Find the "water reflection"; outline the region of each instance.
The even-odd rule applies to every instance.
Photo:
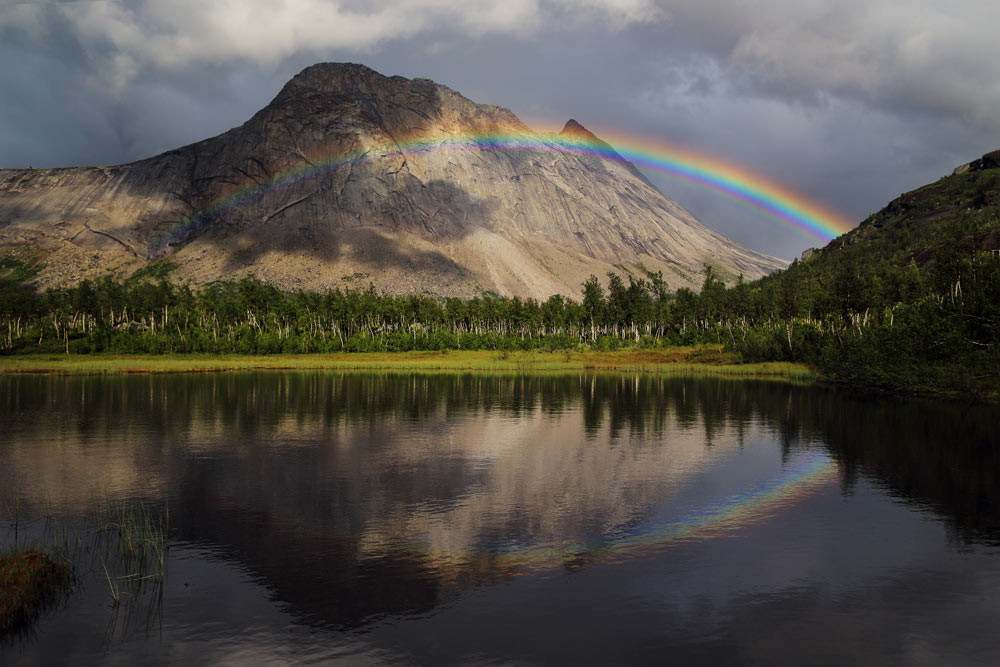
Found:
[[[863,476],[943,517],[961,540],[995,540],[1000,532],[1000,463],[991,432],[997,422],[997,409],[887,400],[859,400],[828,390],[767,383],[612,375],[524,376],[285,373],[235,373],[231,374],[112,377],[0,377],[0,487],[19,490],[38,513],[44,501],[63,514],[85,514],[104,493],[170,505],[172,539],[203,546],[248,568],[297,617],[322,626],[354,627],[391,614],[420,614],[455,600],[465,592],[528,572],[572,570],[591,562],[609,562],[643,548],[713,535],[768,518],[818,485],[837,481],[848,495]],[[762,442],[778,442],[777,462],[743,449]]]
[[[856,482],[859,474],[877,481],[896,496],[932,510],[944,518],[955,531],[957,539],[1000,543],[1000,412],[994,407],[948,402],[910,401],[898,399],[871,401],[845,399],[829,404],[822,429],[822,438],[841,465],[848,491]]]

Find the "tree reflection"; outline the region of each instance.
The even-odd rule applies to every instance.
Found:
[[[0,377],[0,484],[50,498],[61,512],[72,513],[105,490],[146,499],[169,498],[173,538],[212,545],[256,571],[299,615],[338,625],[355,626],[387,613],[420,612],[453,599],[469,588],[515,576],[517,568],[499,556],[504,544],[538,537],[596,535],[641,521],[649,507],[682,482],[712,450],[742,447],[748,437],[773,439],[786,459],[801,449],[823,445],[838,462],[847,494],[863,475],[894,494],[944,516],[959,539],[997,541],[1000,530],[1000,454],[996,446],[997,408],[897,399],[863,398],[819,387],[796,387],[778,383],[618,374],[537,375],[252,372],[197,375],[102,377]],[[584,552],[561,564],[572,570],[592,557]]]

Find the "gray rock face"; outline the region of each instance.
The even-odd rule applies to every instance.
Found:
[[[317,64],[293,77],[270,104],[241,126],[215,137],[134,163],[110,167],[0,170],[0,247],[29,246],[49,254],[38,280],[43,285],[61,284],[112,271],[127,274],[158,258],[170,257],[179,267],[174,277],[202,282],[252,273],[283,286],[318,289],[360,283],[397,293],[426,291],[446,295],[469,295],[483,291],[542,298],[556,292],[576,296],[588,274],[604,275],[608,270],[661,271],[672,286],[697,285],[705,262],[721,272],[753,278],[783,266],[784,262],[743,248],[706,228],[684,209],[662,195],[629,163],[548,151],[499,150],[466,142],[469,135],[528,134],[532,131],[507,109],[474,103],[448,88],[425,79],[387,77],[359,64]],[[562,132],[591,139],[590,132],[572,120]],[[552,135],[535,134],[538,142],[555,141]]]

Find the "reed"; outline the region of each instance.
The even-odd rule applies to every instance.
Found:
[[[121,590],[118,584],[117,577],[113,577],[108,570],[107,565],[102,558],[102,565],[109,588],[114,608],[117,607],[121,601]]]
[[[21,497],[15,487],[12,500],[5,502],[5,507],[14,535],[14,547],[16,550],[19,540],[19,536],[21,521]]]
[[[142,501],[123,501],[113,502],[108,496],[97,508],[95,533],[99,538],[97,547],[102,554],[102,566],[112,594],[113,603],[117,606],[123,593],[132,596],[141,595],[148,581],[157,586],[162,584],[165,574],[169,513],[165,512],[155,517]],[[113,564],[110,569],[104,557],[110,558]]]
[[[162,587],[166,574],[169,516],[168,511],[154,512],[141,501],[113,500],[106,495],[88,519],[59,519],[49,496],[40,503],[26,505],[20,495],[15,493],[5,504],[9,526],[8,539],[0,551],[0,628],[19,626],[33,619],[58,589],[69,589],[72,582],[94,576],[106,582],[113,608],[117,609],[126,599],[130,605],[143,599],[162,600]],[[24,510],[36,507],[35,514],[41,514],[41,518],[31,519]]]

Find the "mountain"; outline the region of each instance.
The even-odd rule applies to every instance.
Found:
[[[466,295],[484,292],[542,298],[556,292],[575,295],[588,275],[616,271],[661,271],[671,286],[698,286],[706,262],[721,275],[759,277],[785,265],[783,261],[748,250],[713,232],[660,192],[630,163],[548,150],[524,151],[467,141],[469,137],[522,136],[544,147],[558,137],[531,131],[508,109],[475,103],[431,80],[387,77],[361,65],[323,63],[306,68],[287,83],[272,102],[241,126],[218,136],[130,164],[102,167],[0,170],[0,252],[39,263],[38,284],[49,287],[111,272],[127,275],[163,257],[175,264],[173,278],[204,283],[251,273],[288,289],[372,284],[387,291]],[[600,141],[574,120],[562,132],[572,137]]]

